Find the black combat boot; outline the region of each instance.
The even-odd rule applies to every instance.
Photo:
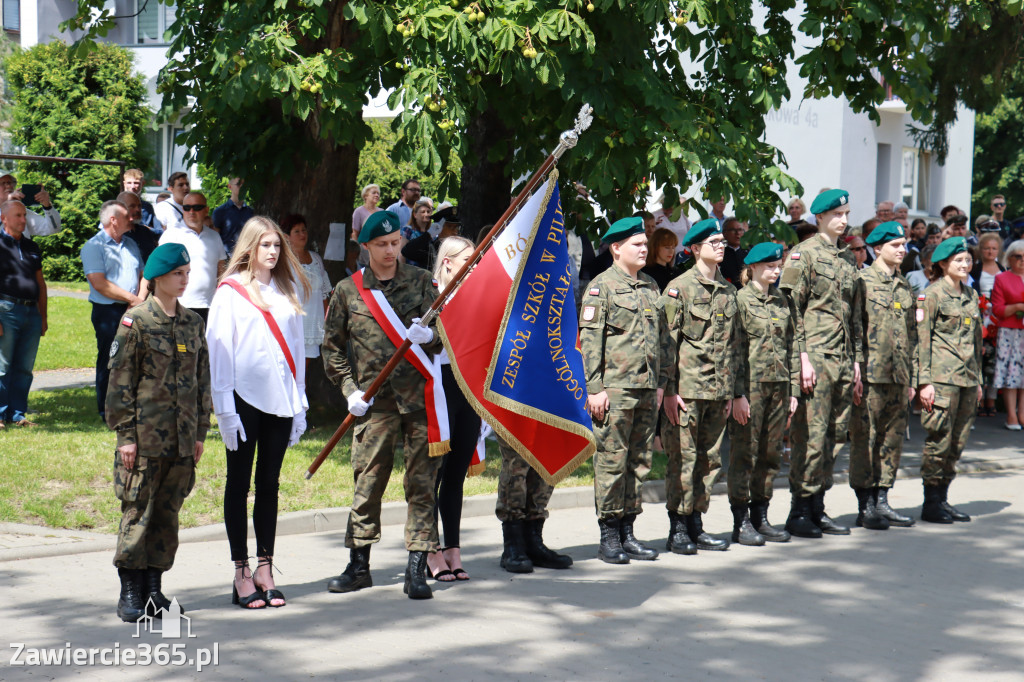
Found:
[[[941,486],[934,486],[924,485],[924,501],[921,513],[921,520],[929,522],[943,524],[953,524],[953,517],[942,507],[942,493]]]
[[[734,522],[731,542],[749,546],[764,546],[766,539],[754,527],[751,523],[748,505],[744,504],[732,504],[731,506]]]
[[[145,605],[143,599],[142,570],[122,568],[118,567],[118,573],[121,584],[121,589],[116,611],[119,618],[125,622],[136,622],[145,615]]]
[[[812,497],[799,496],[795,494],[792,497],[791,510],[785,526],[786,530],[794,536],[817,539],[822,537],[821,529],[811,520]]]
[[[878,530],[886,530],[890,527],[887,519],[879,513],[875,507],[872,488],[856,488],[854,489],[858,502],[858,515],[856,519],[856,525],[867,529]]]
[[[791,538],[790,533],[783,529],[776,528],[769,523],[768,516],[769,501],[764,501],[760,502],[751,502],[749,506],[750,519],[753,526],[768,542],[788,542]]]
[[[648,561],[655,560],[658,556],[657,550],[644,545],[635,537],[633,529],[636,515],[628,515],[623,517],[620,523],[620,536],[621,546],[626,555],[631,559],[636,560]]]
[[[971,521],[971,517],[967,514],[962,512],[951,505],[947,500],[950,481],[947,481],[940,486],[941,494],[941,505],[943,510],[956,522],[967,522]]]
[[[674,553],[686,555],[693,555],[697,554],[697,547],[692,541],[688,534],[684,518],[673,511],[668,512],[670,520],[670,529],[668,539],[666,545],[666,549]]]
[[[411,599],[421,600],[433,598],[431,589],[427,583],[425,575],[426,559],[426,551],[410,551],[407,567],[405,573],[405,582],[403,591]]]
[[[574,565],[571,556],[554,552],[544,544],[542,532],[545,519],[541,518],[525,521],[525,553],[534,567],[553,569],[566,569]]]
[[[816,495],[812,496],[811,520],[824,534],[839,535],[850,535],[850,529],[837,523],[826,514],[824,500],[825,494],[825,490],[820,490]]]
[[[623,549],[620,537],[620,519],[599,519],[600,535],[601,539],[598,554],[598,558],[607,563],[616,564],[630,564],[630,559]]]
[[[373,586],[369,568],[370,546],[350,549],[350,562],[344,570],[338,577],[331,579],[328,585],[328,591],[335,593],[346,593]]]
[[[163,570],[155,567],[150,567],[145,571],[146,585],[146,593],[144,597],[146,600],[147,613],[152,617],[162,618],[162,613],[161,609],[166,610],[170,608],[171,602],[163,595],[161,586]],[[185,613],[185,609],[181,607],[181,613]]]
[[[889,504],[887,498],[888,489],[883,487],[876,487],[873,491],[876,511],[889,521],[890,526],[905,527],[913,526],[915,522],[913,518],[901,514],[892,508]]]
[[[526,554],[524,532],[524,521],[518,520],[516,521],[506,521],[502,523],[504,547],[500,562],[500,566],[508,572],[517,573],[528,573],[533,572],[534,566],[531,560]]]
[[[702,513],[695,511],[684,517],[688,534],[694,542],[699,550],[722,551],[727,550],[729,546],[728,541],[718,539],[704,532],[702,522]]]

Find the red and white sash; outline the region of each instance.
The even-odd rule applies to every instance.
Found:
[[[439,358],[435,356],[432,360],[418,345],[413,343],[405,353],[405,358],[425,377],[426,383],[424,396],[428,423],[428,450],[431,457],[441,456],[450,451],[450,429]],[[397,349],[406,339],[407,329],[380,289],[363,288],[363,269],[352,275],[352,279],[360,295],[370,310],[374,318]]]

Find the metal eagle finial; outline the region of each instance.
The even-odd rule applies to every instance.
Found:
[[[575,120],[574,129],[565,131],[560,135],[559,144],[553,154],[556,160],[566,151],[576,146],[580,134],[589,128],[593,120],[593,108],[588,104],[584,104],[581,108]]]

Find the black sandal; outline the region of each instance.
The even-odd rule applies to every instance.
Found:
[[[285,597],[281,591],[275,588],[263,590],[264,600],[267,607],[278,608],[286,606]],[[267,565],[272,573],[274,567],[272,557],[259,557],[257,568]],[[263,588],[255,581],[255,577],[253,577],[254,584],[259,591]],[[276,604],[272,603],[275,599],[280,600],[285,603]]]
[[[264,594],[253,581],[255,589],[253,593],[244,597],[239,596],[235,579],[233,579],[232,590],[232,604],[237,605],[245,609],[257,610],[266,607],[267,603],[264,598]],[[234,565],[236,569],[243,568],[243,580],[247,578],[253,578],[252,574],[248,566],[248,560],[244,561],[235,561]],[[262,606],[255,607],[249,606],[257,601],[265,601]],[[244,574],[248,572],[248,577]]]

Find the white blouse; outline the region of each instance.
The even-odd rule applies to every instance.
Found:
[[[210,307],[206,333],[210,359],[213,406],[217,415],[236,413],[234,397],[235,391],[246,402],[262,412],[283,417],[290,417],[303,413],[308,407],[305,391],[304,339],[302,317],[272,281],[269,285],[258,284],[260,293],[279,327],[295,363],[296,375],[294,379],[282,350],[259,309],[228,285],[217,288]],[[242,283],[237,274],[229,278]]]
[[[301,288],[297,292],[306,314],[303,319],[304,339],[305,346],[319,346],[323,342],[325,315],[323,301],[329,297],[332,291],[331,285],[321,257],[317,253],[309,252],[313,262],[307,264],[300,264],[310,284],[311,292],[309,297],[303,301]]]

